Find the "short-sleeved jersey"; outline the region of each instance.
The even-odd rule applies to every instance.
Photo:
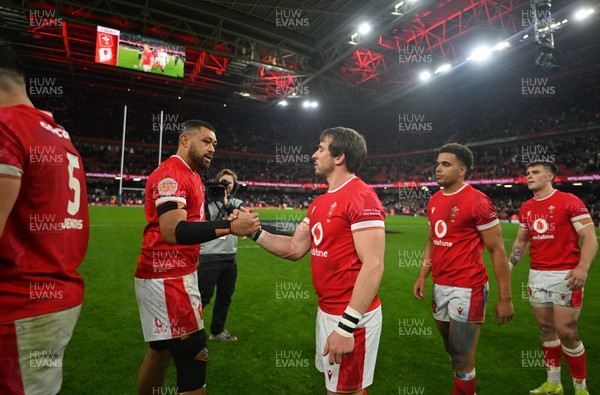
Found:
[[[152,64],[152,60],[154,56],[152,51],[148,50],[149,51],[144,51],[142,55],[142,64],[146,65],[150,65]]]
[[[18,196],[5,226],[0,242],[0,322],[4,322],[56,312],[76,307],[83,302],[84,281],[77,271],[86,254],[89,236],[89,218],[85,175],[81,158],[71,142],[68,132],[54,121],[50,114],[25,105],[0,108],[0,177],[20,179],[21,184]]]
[[[180,208],[187,208],[187,221],[194,222],[200,222],[204,220],[204,194],[203,185],[199,174],[191,169],[180,156],[173,155],[162,163],[149,177],[146,184],[145,211],[147,222],[143,235],[143,242],[135,277],[140,278],[162,278],[183,276],[195,272],[198,258],[200,245],[170,245],[164,239],[160,230],[157,207],[167,202],[176,202]]]
[[[480,232],[499,224],[495,207],[486,195],[468,184],[464,184],[458,191],[451,194],[444,194],[443,190],[436,192],[430,199],[428,203],[427,212],[433,246],[433,250],[431,254],[433,279],[436,284],[469,288],[481,286],[487,282],[488,278],[482,255],[484,245]]]
[[[308,225],[311,235],[311,255],[312,277],[314,287],[318,296],[319,307],[326,313],[336,315],[342,315],[350,301],[355,282],[362,265],[354,245],[353,232],[371,229],[384,229],[385,214],[380,201],[372,188],[367,185],[357,177],[353,177],[337,188],[329,191],[315,199],[310,205],[304,222]],[[370,311],[376,308],[381,304],[377,294],[368,309]]]
[[[569,270],[578,265],[580,257],[579,239],[577,229],[588,224],[592,224],[592,220],[587,209],[582,201],[573,194],[554,190],[550,195],[542,199],[533,198],[525,202],[520,209],[520,227],[526,229],[530,246],[530,254],[531,268],[535,270]]]

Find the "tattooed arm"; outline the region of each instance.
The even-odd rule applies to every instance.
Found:
[[[511,252],[509,256],[509,265],[511,269],[518,263],[523,256],[527,248],[528,244],[528,230],[525,228],[519,227],[516,239],[513,245]]]

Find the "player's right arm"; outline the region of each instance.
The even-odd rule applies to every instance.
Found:
[[[431,254],[433,249],[433,245],[431,233],[431,229],[430,229],[427,242],[424,250],[422,262],[420,270],[419,275],[413,287],[413,294],[418,300],[422,300],[425,296],[426,279],[432,271],[431,264]]]
[[[249,235],[257,231],[260,227],[260,223],[258,219],[258,214],[254,213],[240,211],[233,221],[225,220],[220,221],[194,222],[187,221],[187,210],[181,207],[175,202],[165,202],[157,207],[159,218],[159,223],[161,234],[167,243],[172,244],[194,245],[203,243],[225,235],[232,234],[243,236]]]
[[[260,230],[253,238],[260,246],[274,255],[286,259],[293,260],[297,260],[303,257],[310,250],[311,244],[311,240],[309,227],[307,223],[303,221],[298,226],[293,236],[289,236],[277,235],[269,233],[264,230]]]
[[[8,218],[13,208],[19,193],[21,184],[21,179],[17,178],[0,176],[0,238],[1,238]]]
[[[517,236],[513,244],[508,260],[510,269],[517,265],[517,264],[523,256],[528,246],[528,232],[527,228],[519,226]]]

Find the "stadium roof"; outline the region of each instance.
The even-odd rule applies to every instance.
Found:
[[[147,1],[104,0],[90,1],[66,0],[62,1],[22,1],[0,2],[0,29],[4,38],[16,44],[30,72],[40,76],[57,78],[65,84],[91,86],[170,97],[181,97],[249,109],[270,108],[286,97],[291,103],[304,99],[319,100],[329,111],[351,113],[400,101],[422,86],[417,77],[425,69],[433,70],[447,61],[464,76],[462,80],[449,75],[434,81],[446,91],[452,91],[477,80],[474,72],[467,70],[466,60],[473,46],[479,43],[494,44],[508,39],[512,47],[487,66],[497,75],[499,70],[511,75],[514,84],[518,84],[521,76],[532,76],[534,58],[539,51],[532,39],[521,39],[531,28],[531,1],[451,0],[440,1],[422,0],[277,0],[213,1],[176,0]],[[159,39],[186,47],[185,76],[182,80],[109,67],[94,62],[97,25]],[[596,7],[596,14],[583,26],[571,21],[555,33],[557,62],[562,66],[552,78],[589,74],[598,75],[600,60],[599,0],[581,1],[553,0],[552,15],[558,20],[570,18],[578,6]],[[369,22],[372,27],[371,33],[353,36],[362,22]],[[479,78],[491,78],[489,73]]]

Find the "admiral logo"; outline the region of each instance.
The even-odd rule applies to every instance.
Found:
[[[331,381],[333,373],[332,371],[328,369],[327,372],[329,382],[330,381]]]

